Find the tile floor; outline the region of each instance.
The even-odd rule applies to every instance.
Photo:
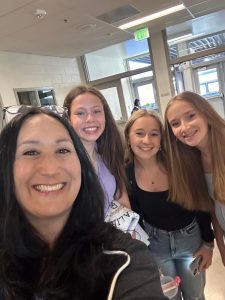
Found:
[[[221,261],[219,252],[217,248],[215,247],[213,258],[213,262],[210,268],[207,270],[206,275],[206,283],[205,294],[206,300],[225,300],[225,267],[223,266]]]

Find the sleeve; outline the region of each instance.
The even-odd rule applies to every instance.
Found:
[[[159,270],[149,250],[145,244],[139,241],[126,237],[126,241],[122,243],[127,245],[125,251],[130,255],[131,259],[130,265],[123,271],[118,279],[114,292],[113,300],[164,300],[169,299],[163,295],[162,288],[161,289]]]
[[[214,233],[211,224],[211,217],[209,213],[203,212],[197,212],[196,215],[197,221],[199,225],[201,233],[201,234],[203,241],[208,243],[213,241],[214,237]]]

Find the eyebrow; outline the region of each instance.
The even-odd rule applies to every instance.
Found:
[[[154,128],[154,129],[149,130],[151,131],[160,131],[160,129]],[[146,130],[142,128],[138,128],[134,130],[140,130],[144,131]]]
[[[103,108],[103,106],[99,104],[99,105],[92,106],[88,107],[80,106],[78,106],[74,109],[81,109],[94,108]]]
[[[188,113],[196,111],[194,109],[190,109],[190,110],[184,112],[183,115],[187,115]],[[177,117],[171,120],[168,119],[169,122],[171,122],[175,120],[179,119],[179,117],[177,118]]]
[[[23,145],[27,145],[31,144],[36,145],[41,144],[39,141],[35,140],[29,140],[25,141],[21,142],[23,143],[18,144],[18,147]],[[59,139],[54,143],[58,144],[62,143],[67,142],[73,145],[73,142],[69,139]]]
[[[147,131],[147,134],[154,132],[160,133],[160,130],[158,129],[151,129],[153,130]],[[135,132],[141,131],[146,132],[146,130],[142,129],[136,129]]]

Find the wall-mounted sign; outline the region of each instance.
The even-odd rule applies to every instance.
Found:
[[[147,27],[145,27],[143,28],[138,29],[134,32],[135,40],[137,41],[144,40],[142,39],[147,39],[149,36],[149,31]]]

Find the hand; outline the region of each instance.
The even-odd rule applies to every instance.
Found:
[[[203,244],[193,256],[194,257],[201,256],[202,258],[201,265],[200,263],[199,271],[201,271],[208,268],[212,263],[213,250],[211,249],[205,248]],[[225,255],[224,258],[225,260]]]
[[[136,232],[134,231],[132,231],[131,235],[133,239],[136,239]]]

